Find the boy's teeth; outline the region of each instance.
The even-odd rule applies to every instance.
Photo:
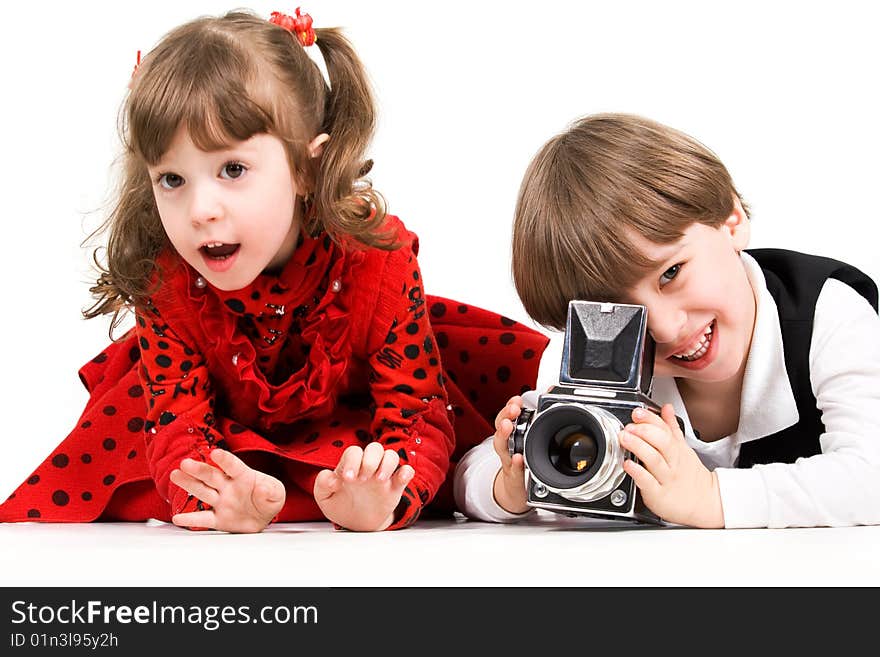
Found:
[[[706,351],[711,340],[712,326],[710,323],[704,330],[703,337],[694,344],[689,351],[684,352],[674,355],[675,358],[686,359],[695,359],[694,357],[700,357],[705,354]]]

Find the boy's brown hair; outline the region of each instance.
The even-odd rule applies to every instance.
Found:
[[[516,288],[525,309],[534,320],[545,326],[564,330],[569,300],[578,299],[617,301],[650,270],[660,265],[641,254],[631,241],[635,234],[662,245],[678,240],[694,221],[717,227],[733,213],[735,197],[741,199],[726,168],[713,152],[690,136],[646,118],[625,114],[596,114],[579,120],[546,143],[530,163],[521,186],[515,213],[512,250],[512,268]]]

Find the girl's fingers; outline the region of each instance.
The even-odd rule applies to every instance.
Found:
[[[360,468],[363,455],[363,451],[359,446],[353,445],[345,449],[335,470],[336,474],[347,481],[352,481],[356,478]]]
[[[176,469],[170,473],[170,480],[175,484],[208,505],[214,506],[219,498],[219,493],[213,488],[206,485],[200,480],[180,470]]]
[[[285,501],[286,491],[282,482],[265,474],[262,478],[257,478],[252,495],[252,500],[259,499],[268,504],[272,504]]]
[[[384,451],[381,462],[377,469],[376,474],[377,479],[381,481],[389,479],[393,474],[397,468],[399,463],[399,456],[397,452],[389,449]]]
[[[211,451],[210,456],[212,460],[228,477],[235,478],[244,475],[250,468],[239,458],[230,452],[222,449],[217,448]]]
[[[174,525],[185,527],[197,527],[211,529],[216,529],[216,518],[213,511],[198,511],[186,513],[176,514],[171,518]]]
[[[207,463],[189,458],[184,458],[180,464],[179,469],[185,473],[201,481],[208,486],[219,491],[225,486],[229,479],[221,470]]]
[[[320,471],[316,477],[313,487],[313,495],[316,501],[322,501],[330,497],[337,492],[338,492],[342,485],[342,481],[336,471],[325,469]]]
[[[358,477],[362,482],[373,476],[382,461],[385,450],[383,446],[379,442],[374,442],[367,445],[364,449],[363,456],[360,465]]]
[[[398,497],[401,496],[405,488],[413,478],[415,473],[414,469],[410,465],[406,464],[399,468],[391,477],[391,490],[394,495]]]

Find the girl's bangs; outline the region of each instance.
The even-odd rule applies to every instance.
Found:
[[[253,98],[246,80],[249,77],[241,62],[229,62],[227,67],[213,60],[210,66],[201,65],[197,58],[188,65],[148,70],[143,80],[138,80],[129,100],[128,123],[128,146],[150,164],[156,164],[167,151],[180,128],[184,128],[195,145],[205,151],[215,151],[230,147],[234,142],[246,140],[256,134],[271,132],[274,127],[271,115]]]

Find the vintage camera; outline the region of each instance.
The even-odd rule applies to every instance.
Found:
[[[523,409],[508,442],[510,453],[523,453],[528,475],[527,504],[568,515],[619,519],[658,524],[663,522],[645,506],[632,479],[623,469],[624,460],[636,458],[620,446],[617,435],[631,419],[632,410],[638,406],[659,413],[660,407],[650,399],[655,346],[647,331],[647,311],[644,306],[572,300],[569,304],[563,352],[558,385],[538,397],[536,410]]]

